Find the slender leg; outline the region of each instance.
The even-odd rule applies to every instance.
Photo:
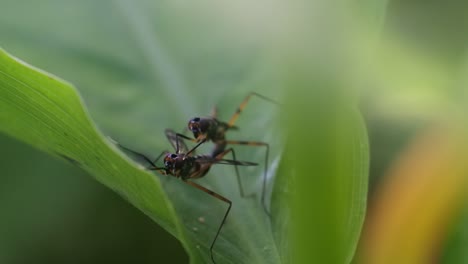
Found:
[[[266,202],[265,195],[266,197],[266,183],[268,171],[269,151],[269,144],[264,142],[250,141],[237,141],[227,140],[223,142],[227,143],[225,144],[236,145],[257,146],[262,146],[266,147],[265,160],[264,174],[263,177],[262,190],[261,199],[262,205],[267,215],[271,216],[267,208],[268,208]],[[237,167],[236,165],[236,169],[237,171]]]
[[[187,156],[191,154],[193,152],[201,145],[206,142],[206,139],[201,140],[195,147],[194,147],[186,153]]]
[[[159,154],[155,160],[153,160],[153,162],[152,166],[153,165],[154,167],[157,167],[155,166],[153,164],[154,164],[163,156],[167,154],[168,152],[169,151],[165,150]]]
[[[233,158],[236,175],[239,188],[241,197],[243,198],[246,197],[243,187],[243,186],[239,172],[238,167],[236,156],[235,152],[233,148],[228,148],[230,149],[225,150],[216,156],[216,159],[219,160],[229,153],[231,153]],[[254,195],[250,195],[248,196],[252,196]]]
[[[184,153],[184,154],[188,155],[194,152],[199,146],[205,142],[206,142],[206,139],[204,139],[199,142],[195,139],[189,137],[179,133],[174,132],[173,130],[167,129],[166,128],[165,133],[167,138],[176,150],[176,154]],[[193,142],[198,143],[196,146],[189,150],[187,146],[184,141],[184,139]]]
[[[183,134],[187,133],[188,129],[188,126],[184,126],[183,130],[182,128],[182,133],[175,133],[172,129],[171,132],[175,135],[176,139],[174,140],[179,140],[179,138],[184,138],[193,142],[196,142],[195,139],[190,138]],[[167,132],[170,129],[166,129],[166,138],[167,136],[170,142],[171,140],[171,145],[172,143],[171,139],[169,139]],[[177,149],[178,149],[177,145],[176,147],[173,147]],[[180,154],[176,152],[178,151],[175,152],[178,154]]]
[[[155,164],[162,156],[168,153],[168,151],[166,150],[162,152],[161,153],[157,158],[153,161],[145,155],[143,154],[128,148],[124,146],[117,142],[115,143],[121,148],[133,154],[142,158],[148,162],[152,167],[157,168],[157,167]],[[147,169],[149,169],[148,167]]]
[[[197,143],[192,149],[188,150],[188,149],[183,140],[184,139],[185,139],[189,140],[193,142],[197,142],[197,140],[195,139],[190,138],[184,135],[177,133],[175,133],[176,141],[176,154],[183,153],[188,156],[194,152],[199,146],[206,142],[206,139],[204,139]],[[179,150],[180,145],[184,146],[184,150]],[[181,142],[184,144],[180,144],[179,146],[179,142]],[[178,138],[183,138],[183,139],[178,140],[180,139]]]
[[[185,128],[182,129],[182,133],[180,133],[185,135],[188,131],[189,130],[187,125],[183,127]]]
[[[193,141],[192,139],[182,134],[177,133],[171,129],[165,129],[165,133],[166,137],[171,144],[175,150],[175,154],[185,153],[189,150],[185,142],[182,138],[184,138]]]
[[[197,142],[196,139],[194,139],[179,133],[176,133],[176,136],[182,138],[193,142]]]
[[[121,148],[132,153],[133,154],[138,156],[146,160],[151,166],[145,168],[148,170],[152,170],[157,171],[163,175],[167,175],[166,169],[163,167],[157,167],[155,164],[162,156],[168,153],[168,151],[167,150],[162,152],[161,153],[153,162],[152,160],[143,154],[130,149],[123,146],[118,143],[117,143]]]
[[[204,187],[194,182],[190,181],[184,181],[185,183],[198,189],[222,201],[227,203],[229,205],[228,208],[225,213],[221,223],[211,244],[210,249],[210,253],[213,263],[216,263],[214,259],[213,250],[213,248],[222,228],[230,211],[232,206],[232,202],[228,199]]]
[[[256,96],[260,98],[275,104],[280,105],[279,103],[271,99],[257,93],[253,92],[252,92],[247,95],[231,118],[228,123],[228,127],[232,127],[238,118],[240,114],[246,106],[249,100],[252,96]]]

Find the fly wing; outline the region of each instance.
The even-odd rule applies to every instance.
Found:
[[[176,132],[170,129],[166,129],[165,132],[165,134],[168,140],[176,151],[176,154],[186,153],[189,151],[187,146],[183,138],[178,136]]]
[[[196,160],[197,162],[201,163],[220,164],[231,165],[250,166],[256,166],[259,164],[257,163],[256,163],[245,161],[232,160],[224,159],[218,159],[208,156],[198,156]]]

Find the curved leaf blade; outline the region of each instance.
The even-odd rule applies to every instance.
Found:
[[[114,150],[102,137],[96,130],[84,109],[80,99],[73,87],[53,76],[40,71],[12,57],[0,49],[0,131],[20,140],[28,143],[50,154],[58,156],[87,171],[102,183],[117,192],[175,236],[181,236],[177,226],[177,219],[171,204],[165,195],[158,180],[153,176],[134,166]]]
[[[369,160],[369,151],[366,129],[360,113],[349,99],[348,93],[341,90],[330,80],[321,80],[295,76],[289,80],[291,88],[287,102],[287,113],[284,117],[282,124],[287,124],[287,134],[284,158],[279,169],[272,202],[273,214],[283,216],[274,218],[273,226],[275,231],[285,231],[282,233],[275,233],[280,251],[287,262],[322,263],[350,263],[354,256],[366,213]],[[313,89],[309,87],[311,82],[322,88]],[[294,245],[289,242],[288,238],[292,238]]]
[[[162,183],[164,191],[159,181],[152,175],[134,166],[116,152],[95,129],[83,107],[81,101],[72,86],[13,58],[2,50],[0,58],[0,131],[34,146],[53,155],[59,156],[91,173],[96,179],[117,192],[180,240],[191,257],[191,263],[210,263],[209,246],[216,231],[225,208],[223,203],[172,178],[168,178]],[[215,257],[219,263],[280,263],[271,231],[269,220],[257,200],[241,198],[235,185],[235,177],[222,176],[212,177],[202,184],[231,199],[234,205],[215,247]],[[224,168],[216,169],[217,174],[233,174],[232,166],[219,166]],[[250,171],[260,179],[259,168]],[[248,181],[253,183],[254,177]],[[251,151],[251,156],[257,152]],[[169,194],[170,200],[165,196]]]

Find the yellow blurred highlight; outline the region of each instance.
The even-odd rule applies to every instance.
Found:
[[[438,126],[429,129],[420,134],[402,154],[391,168],[382,185],[377,189],[374,201],[370,206],[363,233],[359,255],[361,263],[378,264],[401,264],[436,263],[443,243],[452,224],[466,204],[467,182],[466,178],[468,174],[466,134],[458,133],[446,126],[442,127]]]

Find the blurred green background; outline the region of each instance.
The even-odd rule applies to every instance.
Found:
[[[268,12],[263,12],[262,5],[268,5],[267,0],[252,5],[244,1],[222,4],[207,0],[195,3],[162,1],[157,3],[121,1],[24,1],[2,0],[0,12],[0,46],[19,58],[71,82],[77,86],[93,118],[103,132],[148,152],[164,148],[161,130],[173,123],[168,116],[184,120],[197,108],[208,114],[212,106],[220,103],[231,111],[247,91],[255,90],[274,98],[281,98],[282,92],[270,71],[271,55],[277,47],[272,41],[275,30],[284,30]],[[369,209],[356,263],[436,263],[468,263],[468,215],[465,196],[437,200],[450,211],[433,212],[432,216],[445,215],[441,221],[435,221],[420,233],[433,234],[420,246],[397,243],[385,235],[386,223],[373,216],[382,210],[397,214],[401,217],[391,230],[406,242],[405,223],[420,226],[432,219],[411,222],[431,200],[443,185],[450,193],[465,192],[466,175],[464,150],[455,151],[460,159],[428,158],[423,154],[439,149],[429,143],[447,140],[463,147],[465,138],[452,135],[453,127],[465,125],[468,81],[468,3],[461,1],[356,1],[355,5],[371,18],[356,18],[359,22],[348,29],[357,42],[347,43],[355,53],[352,57],[362,75],[355,80],[360,89],[361,107],[367,125],[371,150]],[[0,263],[101,263],[106,261],[124,263],[159,263],[164,259],[177,263],[186,263],[188,258],[178,242],[131,205],[78,169],[39,152],[4,135],[0,135],[0,165],[2,169],[0,187]],[[438,160],[449,168],[462,167],[456,172],[439,170],[439,176],[464,175],[446,186],[430,177],[422,177],[415,182],[405,182],[405,175],[426,175],[420,164],[437,164]],[[414,211],[400,211],[403,193],[414,193]],[[148,109],[158,105],[169,106],[176,103],[181,107],[139,114],[139,109]],[[415,168],[398,169],[403,160],[410,160]],[[388,191],[391,187],[394,199],[389,202],[382,198]],[[412,190],[421,186],[433,186],[421,191],[421,198]],[[267,115],[261,122],[266,123],[274,117]],[[433,130],[443,130],[435,136],[429,135]],[[376,249],[371,242],[383,246]],[[421,251],[417,258],[410,255]],[[426,150],[419,153],[412,148]],[[422,238],[419,232],[414,237]]]
[[[115,193],[97,182],[82,170],[46,155],[28,146],[2,135],[1,140],[1,153],[2,183],[0,188],[2,213],[0,228],[1,240],[0,263],[157,263],[162,259],[173,259],[177,263],[184,263],[188,260],[178,241],[164,231],[149,218],[124,200]]]

